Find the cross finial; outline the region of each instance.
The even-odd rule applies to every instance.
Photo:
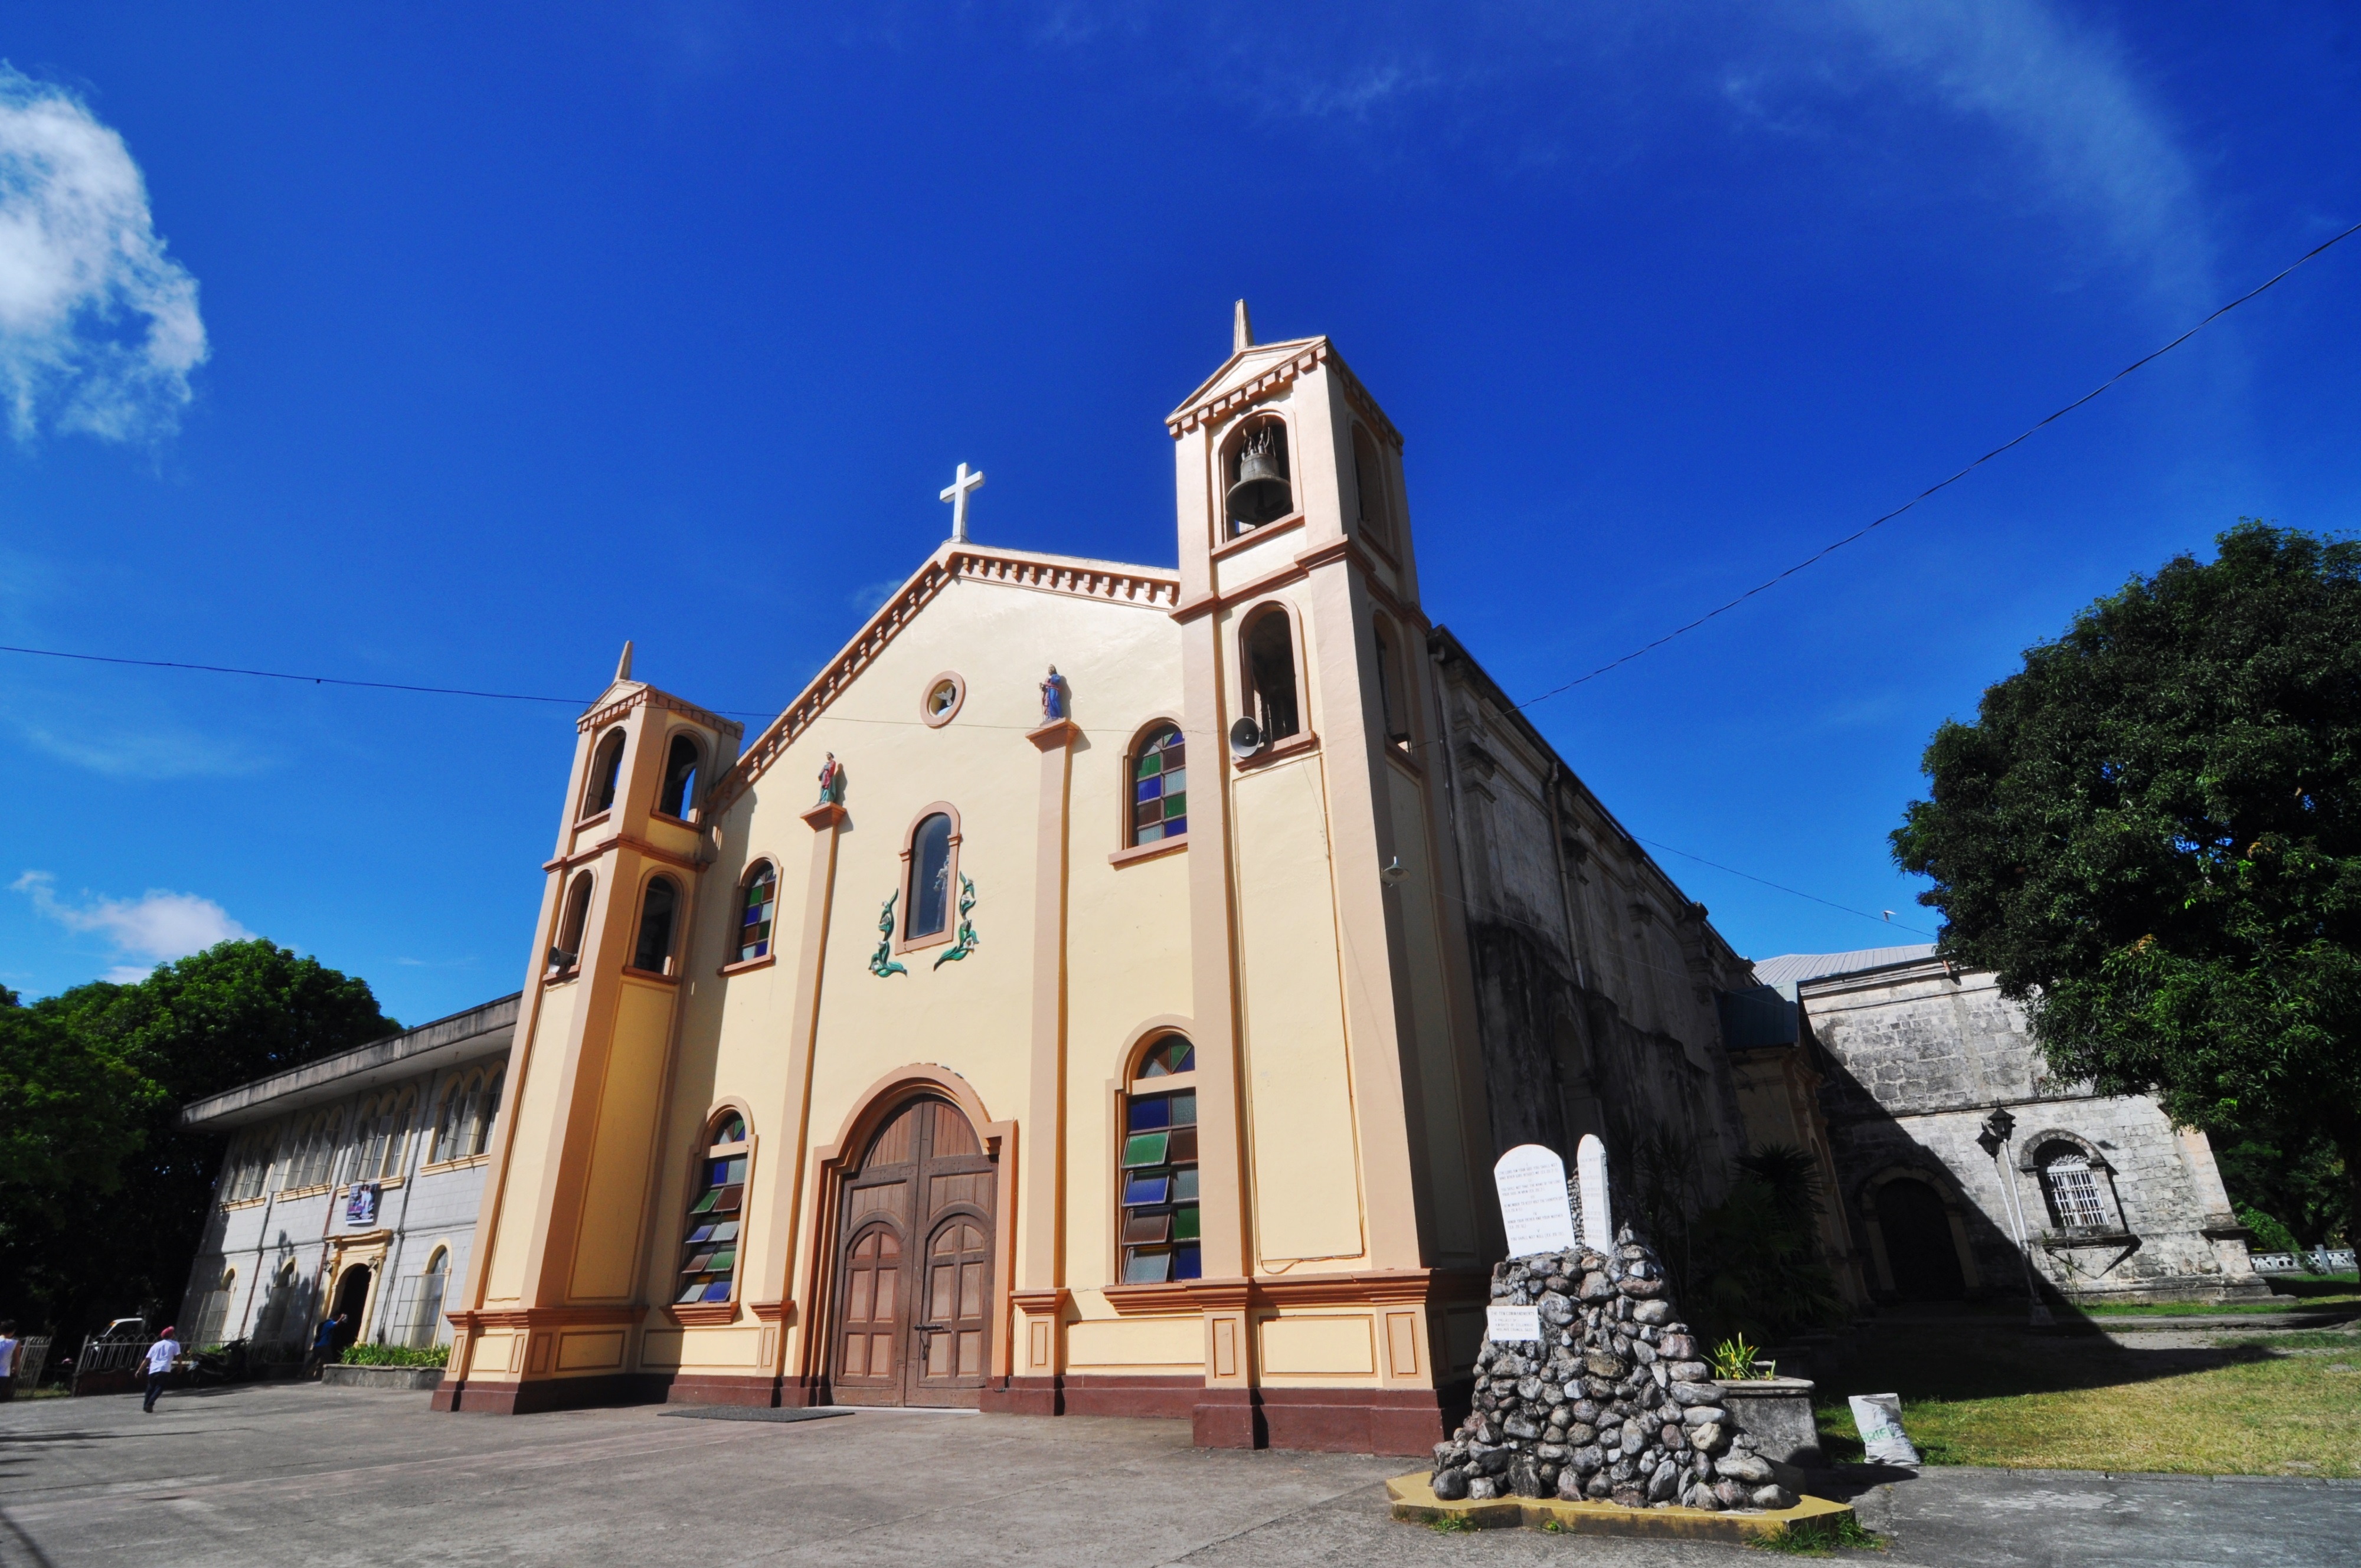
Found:
[[[983,472],[972,472],[963,461],[958,466],[954,482],[939,493],[939,499],[951,504],[953,510],[952,543],[968,543],[967,520],[969,494],[986,481]]]
[[[1255,345],[1247,305],[1244,298],[1235,302],[1234,330],[1234,353],[1242,352]]]

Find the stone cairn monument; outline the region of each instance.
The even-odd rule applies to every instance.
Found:
[[[1664,1266],[1652,1248],[1611,1226],[1604,1145],[1587,1135],[1577,1148],[1578,1194],[1569,1187],[1560,1157],[1537,1145],[1512,1148],[1495,1168],[1511,1255],[1493,1270],[1486,1339],[1477,1358],[1472,1412],[1450,1439],[1435,1447],[1431,1487],[1439,1500],[1484,1499],[1515,1496],[1609,1502],[1623,1507],[1757,1510],[1794,1507],[1796,1501],[1726,1410],[1699,1346],[1677,1314]]]

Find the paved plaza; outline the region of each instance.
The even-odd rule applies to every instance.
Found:
[[[0,1406],[0,1568],[402,1563],[702,1563],[1197,1565],[1299,1564],[1741,1564],[1767,1560],[1732,1546],[1604,1541],[1518,1530],[1448,1536],[1388,1518],[1379,1483],[1407,1463],[1371,1456],[1195,1451],[1181,1422],[874,1411],[794,1424],[686,1418],[648,1407],[508,1419],[431,1414],[425,1395],[269,1385],[170,1396],[149,1418],[131,1396]],[[1853,1481],[1863,1519],[1893,1544],[1864,1561],[1965,1568],[2136,1563],[2147,1568],[2361,1563],[2361,1485],[1933,1469],[1917,1477]]]

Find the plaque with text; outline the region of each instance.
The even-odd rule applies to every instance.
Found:
[[[1523,1145],[1511,1149],[1495,1165],[1495,1179],[1510,1257],[1571,1250],[1576,1245],[1564,1163],[1555,1153],[1542,1146]]]
[[[1542,1339],[1543,1332],[1537,1308],[1532,1306],[1493,1305],[1488,1308],[1488,1336],[1494,1344],[1519,1343],[1537,1343]]]

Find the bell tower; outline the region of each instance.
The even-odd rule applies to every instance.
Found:
[[[1326,1274],[1391,1279],[1473,1259],[1483,1104],[1466,1102],[1458,1043],[1475,1041],[1474,1001],[1465,968],[1444,955],[1466,950],[1457,910],[1438,891],[1456,883],[1441,790],[1440,715],[1429,670],[1397,430],[1324,335],[1258,344],[1240,301],[1229,359],[1167,418],[1175,450],[1184,692],[1195,756],[1189,873],[1200,1091],[1206,1372],[1195,1424],[1200,1443],[1252,1443],[1262,1407],[1302,1391],[1271,1387],[1250,1307],[1280,1276],[1294,1283]],[[1380,1384],[1368,1419],[1422,1431],[1435,1417],[1434,1312],[1373,1302]]]
[[[611,685],[581,718],[511,1058],[467,1279],[453,1321],[458,1333],[435,1408],[512,1413],[619,1398],[639,1327],[650,1307],[644,1284],[667,1060],[679,1023],[691,916],[715,840],[701,813],[705,784],[735,759],[743,727],[631,678],[632,649],[627,642]]]

